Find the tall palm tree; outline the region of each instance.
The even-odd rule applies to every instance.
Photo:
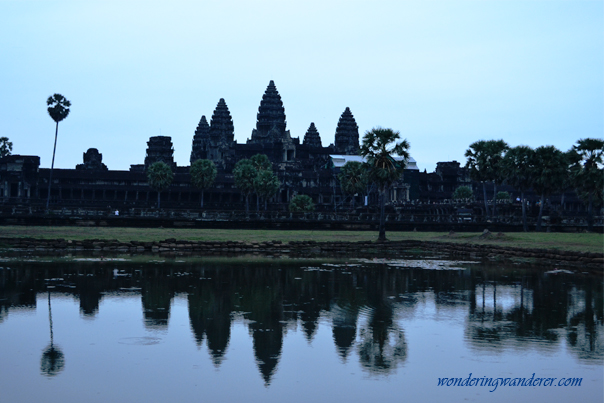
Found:
[[[270,182],[268,174],[264,174],[263,177],[265,179],[259,180],[258,178],[262,173],[266,171],[272,173],[272,164],[269,159],[267,155],[263,154],[256,154],[249,159],[252,165],[256,170],[257,176],[254,180],[254,191],[256,194],[257,207],[257,211],[259,211],[260,202],[260,198],[263,197],[261,193],[266,193],[267,188],[263,187],[268,183],[267,180]]]
[[[212,186],[214,182],[217,175],[217,169],[215,165],[211,160],[203,159],[198,159],[191,164],[190,169],[191,180],[194,186],[201,189],[201,208],[203,208],[204,202],[204,190]]]
[[[252,162],[248,159],[243,159],[237,162],[233,170],[233,174],[235,185],[242,193],[245,197],[246,214],[250,213],[249,212],[249,196],[254,190],[254,180],[257,175],[257,171]]]
[[[604,151],[604,140],[589,138],[578,140],[571,151],[572,166],[571,169],[572,174],[571,177],[576,187],[578,195],[585,201],[588,207],[588,230],[591,231],[593,227],[593,210],[594,204],[601,205],[603,197],[604,173],[603,165]]]
[[[526,233],[528,229],[526,211],[526,207],[525,192],[529,190],[532,186],[533,180],[533,170],[534,150],[527,146],[519,146],[511,148],[507,151],[501,164],[501,172],[504,182],[521,191],[523,229]]]
[[[70,111],[71,102],[66,99],[65,97],[60,94],[55,93],[55,94],[47,99],[47,104],[48,106],[47,110],[50,116],[56,123],[55,138],[54,143],[52,160],[48,186],[48,194],[46,208],[48,210],[50,200],[52,179],[53,173],[55,156],[58,133],[58,129],[59,123],[67,117]]]
[[[546,196],[561,191],[564,185],[568,172],[569,163],[566,154],[562,152],[553,146],[542,146],[535,149],[533,161],[533,181],[532,186],[536,193],[541,195],[540,202],[540,206],[537,221],[537,231],[541,231],[541,224],[544,204]]]
[[[400,133],[391,129],[385,128],[377,127],[365,133],[360,153],[366,160],[369,181],[375,183],[380,193],[380,219],[378,241],[386,241],[385,230],[385,206],[386,192],[394,182],[398,181],[402,177],[404,169],[409,158],[408,149],[411,147],[406,139],[396,143],[400,138]],[[392,156],[400,156],[403,160],[396,161]]]
[[[171,185],[173,178],[173,173],[170,167],[165,162],[159,161],[150,165],[147,171],[147,175],[149,184],[152,189],[156,191],[158,196],[157,203],[158,209],[160,209],[160,195],[163,190],[167,189]]]
[[[63,370],[65,363],[64,355],[60,348],[54,345],[53,332],[53,326],[51,304],[51,297],[50,290],[48,290],[49,325],[50,327],[50,344],[43,352],[41,360],[41,372],[47,376],[54,376]]]
[[[486,190],[486,183],[491,181],[494,185],[493,200],[493,217],[496,213],[496,188],[498,183],[502,183],[499,169],[501,161],[505,152],[509,147],[505,141],[501,140],[481,140],[471,144],[468,150],[466,150],[465,155],[467,158],[466,168],[469,168],[471,178],[476,181],[482,182],[483,186],[483,194],[486,214],[490,216],[489,211]]]
[[[366,190],[367,184],[367,173],[364,166],[359,162],[353,161],[349,161],[342,167],[338,176],[342,193],[347,194],[352,196],[352,207],[354,210],[355,199],[354,194],[361,193]]]
[[[280,187],[280,183],[277,176],[270,170],[263,170],[259,172],[254,180],[254,188],[259,198],[262,198],[264,201],[264,210],[267,211],[267,201],[277,193]]]

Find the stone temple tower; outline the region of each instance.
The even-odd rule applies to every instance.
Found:
[[[203,115],[198,125],[193,138],[192,150],[190,158],[190,162],[191,164],[198,159],[207,159],[207,150],[209,143],[210,133],[210,127],[206,119],[205,115]]]
[[[306,145],[313,147],[322,147],[322,144],[319,132],[318,132],[314,123],[312,121],[305,135],[303,140],[303,144]]]
[[[273,80],[271,80],[263,96],[258,110],[256,128],[252,130],[251,140],[247,140],[249,144],[262,144],[265,155],[268,155],[272,162],[281,162],[292,161],[295,157],[295,145],[291,139],[290,132],[286,130],[286,118],[283,103],[275,85]]]
[[[252,142],[259,143],[272,143],[281,140],[285,136],[286,130],[286,118],[283,104],[280,96],[277,90],[273,80],[271,80],[262,98],[258,111],[256,128],[252,132]]]
[[[218,103],[216,108],[212,116],[209,129],[209,144],[207,148],[207,159],[213,160],[217,164],[224,164],[226,160],[230,159],[234,153],[233,149],[234,141],[234,127],[232,119],[225,100],[221,98]]]
[[[336,130],[335,137],[335,151],[337,154],[350,155],[357,155],[359,152],[359,139],[358,126],[348,106],[340,117]]]

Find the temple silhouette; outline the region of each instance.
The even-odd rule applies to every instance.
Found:
[[[339,119],[332,144],[323,147],[320,133],[312,121],[302,139],[292,136],[287,128],[285,109],[275,83],[271,80],[260,102],[256,125],[246,143],[239,143],[235,140],[233,120],[225,99],[220,99],[209,121],[203,114],[193,134],[190,162],[200,159],[207,159],[214,162],[218,170],[218,175],[213,186],[205,191],[204,209],[243,209],[243,197],[234,184],[232,170],[239,160],[258,154],[267,155],[281,184],[280,192],[269,201],[270,209],[285,210],[292,197],[297,194],[306,194],[312,198],[318,210],[333,209],[333,205],[344,200],[336,175],[340,167],[350,160],[359,160],[359,135],[358,126],[350,108],[346,107]],[[54,169],[51,191],[51,207],[90,207],[105,208],[109,205],[118,208],[138,207],[153,208],[158,195],[147,183],[146,171],[151,164],[161,160],[171,167],[175,175],[171,187],[162,193],[162,208],[195,208],[199,206],[200,191],[191,184],[188,166],[176,166],[172,138],[167,136],[154,136],[149,138],[143,164],[131,164],[129,171],[111,170],[102,162],[102,153],[93,147],[83,153],[83,162],[72,169]],[[50,169],[40,167],[40,156],[10,155],[0,160],[0,199],[5,204],[40,205],[46,202]],[[419,172],[414,160],[409,159],[403,180],[391,189],[390,201],[407,201],[419,198]],[[363,202],[358,195],[358,205]]]

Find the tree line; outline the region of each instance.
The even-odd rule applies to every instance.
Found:
[[[503,140],[482,140],[472,143],[465,152],[466,164],[472,180],[482,183],[483,196],[486,214],[492,217],[496,216],[496,208],[497,186],[504,184],[511,186],[521,193],[523,229],[528,232],[525,194],[531,190],[540,197],[539,210],[537,221],[537,231],[541,230],[543,207],[547,197],[573,189],[588,207],[588,230],[592,229],[594,208],[603,204],[604,171],[603,167],[604,139],[585,138],[577,141],[570,150],[563,152],[552,146],[541,146],[534,149],[524,145],[511,147]],[[486,183],[490,183],[494,186],[492,209],[490,209],[486,194]]]

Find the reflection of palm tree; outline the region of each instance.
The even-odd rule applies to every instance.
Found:
[[[50,344],[43,352],[41,360],[41,372],[45,375],[50,376],[54,376],[63,370],[65,363],[63,352],[58,348],[54,346],[53,339],[53,330],[52,317],[50,291],[48,293],[49,319],[50,329]]]
[[[368,326],[360,331],[361,339],[359,347],[359,356],[361,364],[367,369],[372,372],[385,373],[395,370],[398,365],[405,361],[407,353],[407,347],[403,331],[399,329],[393,320],[393,310],[390,302],[382,300],[375,300],[373,313],[369,321]]]

